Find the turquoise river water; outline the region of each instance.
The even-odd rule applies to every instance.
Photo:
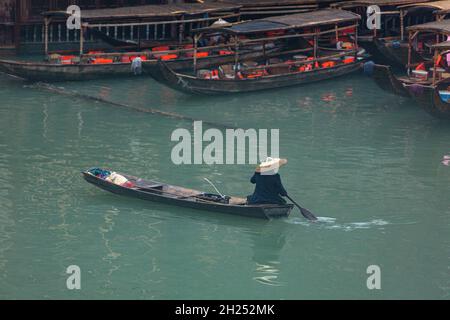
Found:
[[[290,195],[321,218],[318,223],[308,223],[295,208],[290,218],[268,221],[180,208],[113,195],[86,183],[79,172],[93,166],[103,166],[138,176],[213,192],[203,178],[208,177],[225,194],[245,196],[253,191],[249,180],[254,169],[253,165],[174,165],[169,158],[175,142],[169,140],[175,128],[193,129],[191,121],[129,110],[80,98],[52,93],[20,80],[0,74],[0,299],[119,299],[398,299],[402,298],[449,299],[450,295],[450,167],[441,164],[443,156],[450,154],[450,126],[430,116],[409,100],[382,92],[369,78],[357,74],[331,81],[280,90],[226,97],[189,97],[165,87],[148,78],[114,79],[84,82],[58,83],[58,87],[142,108],[152,108],[244,128],[280,128],[280,153],[290,161],[281,171],[282,179]],[[75,264],[81,269],[81,290],[68,290],[66,268]],[[366,284],[370,264],[380,266],[381,289],[369,290]]]

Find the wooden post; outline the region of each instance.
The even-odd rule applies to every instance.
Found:
[[[266,59],[266,41],[263,41],[263,55],[265,61]]]
[[[411,58],[412,54],[412,38],[411,31],[409,31],[408,34],[408,65],[407,70],[408,76],[410,73]]]
[[[22,5],[20,0],[15,0],[15,3],[12,5],[15,6],[14,27],[14,37],[13,39],[16,53],[19,53],[20,49],[21,35],[22,20]]]
[[[83,53],[84,45],[84,39],[83,28],[83,24],[81,24],[80,27],[80,57]]]
[[[178,37],[179,43],[182,43],[183,39],[184,29],[184,25],[183,21],[184,19],[184,15],[181,16],[181,21],[179,25],[178,32],[179,32]]]
[[[339,35],[338,26],[336,23],[335,27],[335,31],[336,45],[339,41]],[[336,47],[337,49],[337,46]]]
[[[404,14],[405,14],[403,10],[400,10],[400,40],[403,41],[404,39]]]
[[[46,58],[48,54],[48,28],[50,20],[48,17],[45,17],[44,20],[44,51]]]
[[[234,70],[234,75],[235,79],[237,78],[237,74],[238,70],[237,71],[238,66],[239,54],[238,52],[239,48],[239,37],[237,35],[234,37],[235,43],[235,53]]]
[[[138,38],[138,49],[141,50],[141,25],[139,25],[137,26]],[[142,22],[142,20],[139,20],[139,22]]]
[[[198,44],[197,44],[200,39],[202,34],[201,33],[199,34],[195,34],[194,37],[193,41],[194,49],[193,58],[193,62],[194,76],[196,76],[197,70],[197,50]]]
[[[313,52],[314,56],[314,60],[318,59],[317,58],[318,44],[318,34],[319,30],[320,29],[316,28],[314,38],[314,50]],[[315,63],[314,64],[315,66]]]
[[[433,64],[433,77],[432,84],[435,85],[436,79],[437,69],[436,71],[437,67],[437,64],[436,64],[439,54],[438,55],[439,51],[438,49],[435,49],[434,53]]]

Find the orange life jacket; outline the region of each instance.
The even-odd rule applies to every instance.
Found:
[[[327,62],[323,62],[322,65],[323,68],[327,68],[335,66],[335,62],[333,61],[325,61]]]
[[[107,58],[97,58],[93,60],[93,64],[106,64],[113,63],[113,59]]]
[[[345,64],[352,63],[356,60],[355,59],[354,57],[350,57],[343,59],[343,63]]]
[[[415,69],[416,70],[421,70],[425,71],[426,70],[425,65],[425,63],[423,62],[419,64]]]
[[[196,56],[197,58],[208,57],[209,53],[207,52],[197,52]]]
[[[212,70],[211,73],[211,79],[216,80],[220,79],[219,78],[219,72],[216,68],[215,70]]]
[[[164,55],[159,58],[163,61],[164,61],[176,59],[178,56],[175,54],[167,54],[169,55]]]
[[[152,48],[152,51],[168,51],[170,50],[169,46],[158,46],[160,47],[156,47]]]

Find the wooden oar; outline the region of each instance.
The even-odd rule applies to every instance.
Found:
[[[292,203],[298,207],[302,215],[307,219],[313,221],[317,221],[318,219],[308,210],[302,207],[293,200],[290,196],[286,195],[286,196]]]

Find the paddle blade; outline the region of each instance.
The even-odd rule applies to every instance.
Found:
[[[312,221],[316,221],[318,220],[310,211],[305,208],[301,207],[299,207],[302,215],[307,219]]]

